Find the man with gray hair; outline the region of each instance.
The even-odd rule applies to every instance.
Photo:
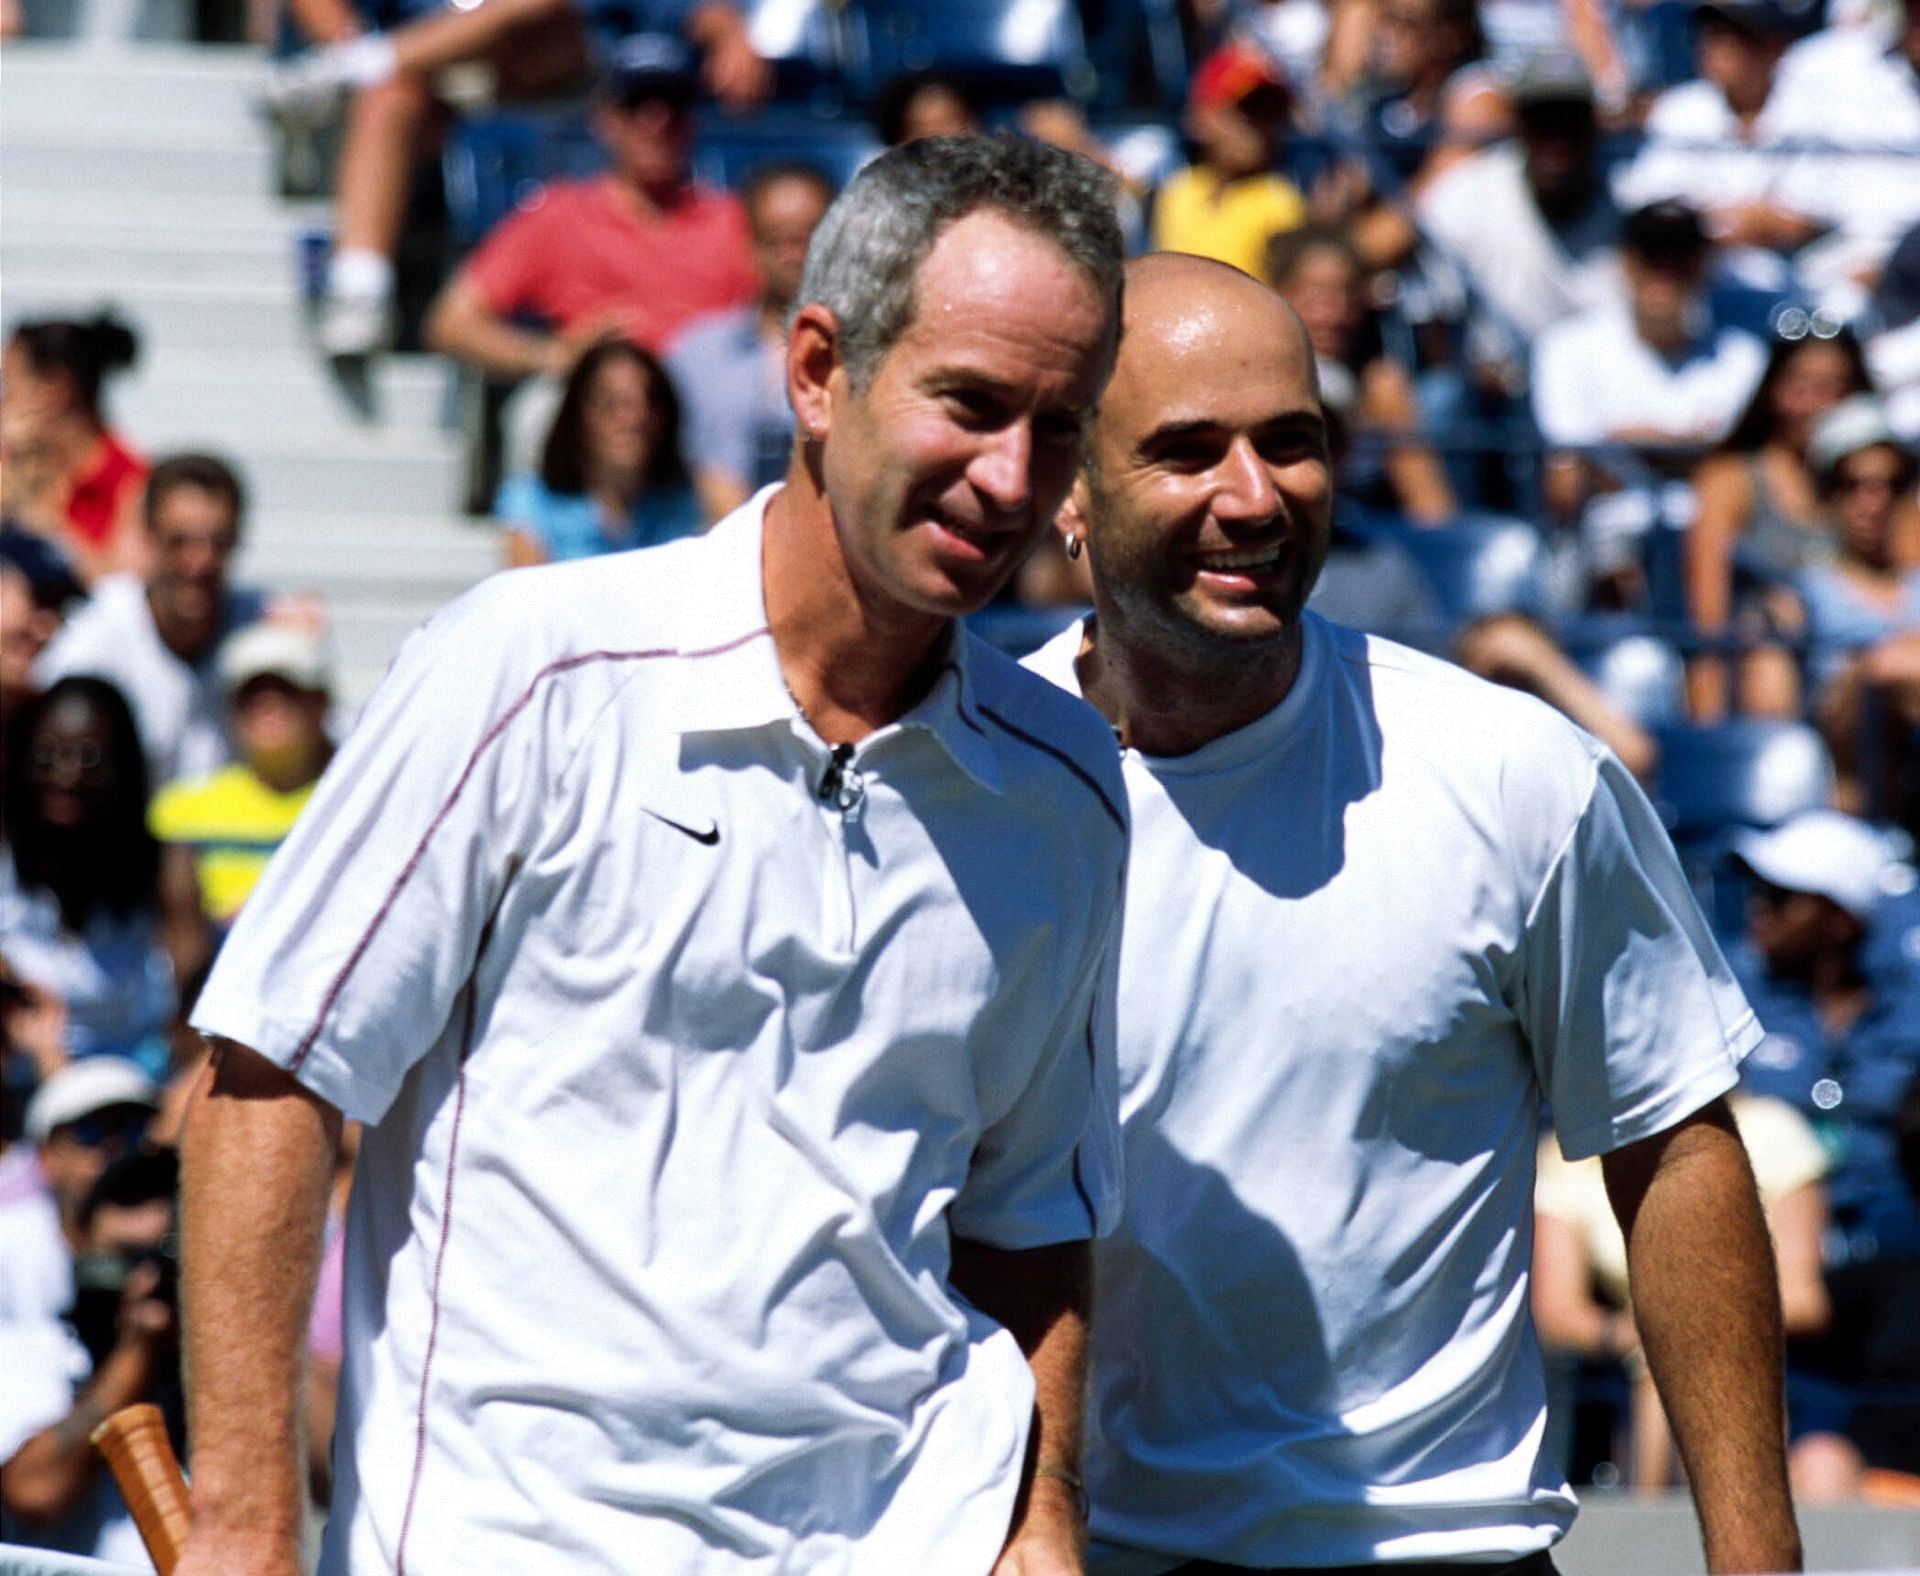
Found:
[[[368,1124],[348,1224],[345,1347],[333,1504],[321,1570],[1068,1572],[1079,1570],[1078,1434],[1090,1238],[1111,1223],[1118,1194],[1110,1006],[1126,822],[1114,745],[1097,715],[985,648],[955,621],[999,590],[1063,499],[1117,342],[1121,243],[1104,177],[1082,159],[1015,139],[963,139],[896,149],[858,176],[819,228],[791,331],[786,378],[800,433],[787,475],[696,541],[492,580],[439,616],[408,646],[249,903],[192,1019],[217,1050],[185,1128],[184,1265],[196,1519],[182,1574],[296,1572],[295,1374],[342,1117]]]

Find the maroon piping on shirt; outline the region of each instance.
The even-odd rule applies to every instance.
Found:
[[[361,935],[323,999],[313,1023],[300,1042],[288,1064],[288,1072],[297,1073],[315,1045],[328,1018],[350,978],[405,887],[423,859],[431,839],[451,813],[485,753],[532,700],[540,685],[549,678],[597,662],[617,662],[672,658],[696,659],[723,655],[771,632],[763,627],[716,646],[689,651],[667,648],[633,651],[594,651],[556,660],[540,670],[513,704],[495,720],[475,747],[447,799],[423,833],[415,849]]]

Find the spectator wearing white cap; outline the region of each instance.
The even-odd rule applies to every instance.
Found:
[[[34,1183],[0,1205],[0,1330],[16,1321],[57,1317],[73,1299],[72,1256],[80,1244],[80,1207],[110,1161],[138,1141],[159,1103],[159,1087],[135,1064],[120,1057],[100,1056],[73,1061],[43,1081],[28,1104],[24,1138],[34,1151]]]
[[[1920,1017],[1909,985],[1870,977],[1862,948],[1871,922],[1888,895],[1913,882],[1913,870],[1898,858],[1892,841],[1869,824],[1836,811],[1813,809],[1768,830],[1738,834],[1732,852],[1754,881],[1745,949],[1732,958],[1767,1032],[1741,1069],[1744,1089],[1789,1101],[1808,1118],[1836,1163],[1826,1180],[1833,1220],[1825,1266],[1835,1322],[1821,1350],[1795,1352],[1789,1380],[1793,1475],[1801,1497],[1838,1497],[1854,1492],[1863,1464],[1873,1464],[1855,1416],[1874,1386],[1893,1379],[1920,1382],[1920,1334],[1908,1302],[1903,1333],[1896,1305],[1920,1289],[1920,1207],[1900,1174],[1895,1118],[1920,1069]]]
[[[1805,611],[1815,716],[1835,758],[1842,807],[1861,812],[1875,808],[1909,822],[1920,820],[1920,789],[1911,781],[1920,758],[1914,737],[1920,725],[1920,517],[1914,487],[1920,468],[1872,397],[1858,396],[1837,406],[1814,429],[1808,455],[1835,537],[1833,558],[1805,568],[1795,586]]]
[[[163,845],[163,861],[169,880],[194,883],[207,918],[218,927],[230,925],[304,807],[334,750],[326,728],[332,683],[324,644],[317,634],[289,624],[261,623],[234,634],[222,650],[218,670],[227,695],[229,728],[242,758],[210,775],[169,784],[156,795],[149,814],[150,828]]]

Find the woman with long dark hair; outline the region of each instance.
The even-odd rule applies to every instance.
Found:
[[[507,562],[511,568],[648,546],[698,532],[703,521],[681,447],[681,404],[667,371],[651,353],[623,339],[607,339],[588,349],[574,366],[545,443],[538,472],[509,478],[496,500],[495,514],[507,528]]]
[[[1825,337],[1814,334],[1777,340],[1755,394],[1723,443],[1695,469],[1696,514],[1685,545],[1685,588],[1689,620],[1703,634],[1739,633],[1749,645],[1732,667],[1718,655],[1697,656],[1688,667],[1689,707],[1696,721],[1716,721],[1734,711],[1779,717],[1797,714],[1800,699],[1797,667],[1785,647],[1765,641],[1767,633],[1792,620],[1781,599],[1797,575],[1832,555],[1832,540],[1807,456],[1811,432],[1820,418],[1847,397],[1869,390],[1870,379],[1857,341],[1845,330]]]
[[[147,775],[137,728],[128,703],[114,686],[97,678],[73,676],[58,681],[17,715],[6,755],[4,849],[0,849],[0,950],[21,985],[64,1008],[68,1054],[114,1053],[137,1061],[156,1079],[165,1078],[175,978],[184,978],[205,956],[208,938],[193,895],[164,889],[160,848],[147,826]]]
[[[8,498],[23,525],[54,538],[86,582],[110,572],[143,568],[144,535],[138,523],[139,504],[149,467],[108,425],[102,401],[107,380],[135,362],[139,345],[132,331],[108,312],[88,320],[46,319],[18,323],[0,356],[0,426],[4,428],[10,464],[30,467],[37,481],[31,500]]]

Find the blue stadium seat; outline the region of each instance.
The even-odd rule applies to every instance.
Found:
[[[984,98],[997,102],[1061,96],[1090,97],[1095,78],[1077,10],[1068,0],[867,0],[847,10],[848,73],[850,86],[869,103],[885,83],[903,73],[936,66],[966,80]]]
[[[606,169],[610,156],[593,135],[585,106],[571,104],[543,108],[500,110],[463,120],[449,137],[442,161],[452,233],[458,250],[468,249],[548,180],[585,177]],[[711,111],[703,117],[693,157],[695,178],[711,185],[738,188],[755,167],[775,159],[799,159],[816,165],[840,186],[878,149],[872,135],[860,124],[791,106],[773,108],[741,121]]]
[[[712,114],[703,119],[693,158],[695,177],[709,184],[739,188],[756,167],[774,160],[797,160],[816,166],[840,188],[880,149],[877,140],[862,121],[818,114],[808,110],[775,108],[744,120]]]
[[[550,180],[583,177],[606,169],[610,157],[593,135],[584,108],[575,102],[558,107],[504,109],[462,119],[448,138],[441,160],[451,229],[456,249],[468,250],[510,212]]]
[[[1802,810],[1829,804],[1834,785],[1834,769],[1825,745],[1815,728],[1798,722],[1747,719],[1710,726],[1673,726],[1654,729],[1661,753],[1653,799],[1676,842],[1697,844],[1719,840],[1730,828],[1771,826]]]
[[[1537,530],[1522,519],[1487,514],[1466,516],[1448,527],[1404,530],[1393,538],[1409,553],[1430,583],[1443,613],[1452,620],[1467,620],[1510,610],[1539,614],[1546,609],[1545,549]]]

